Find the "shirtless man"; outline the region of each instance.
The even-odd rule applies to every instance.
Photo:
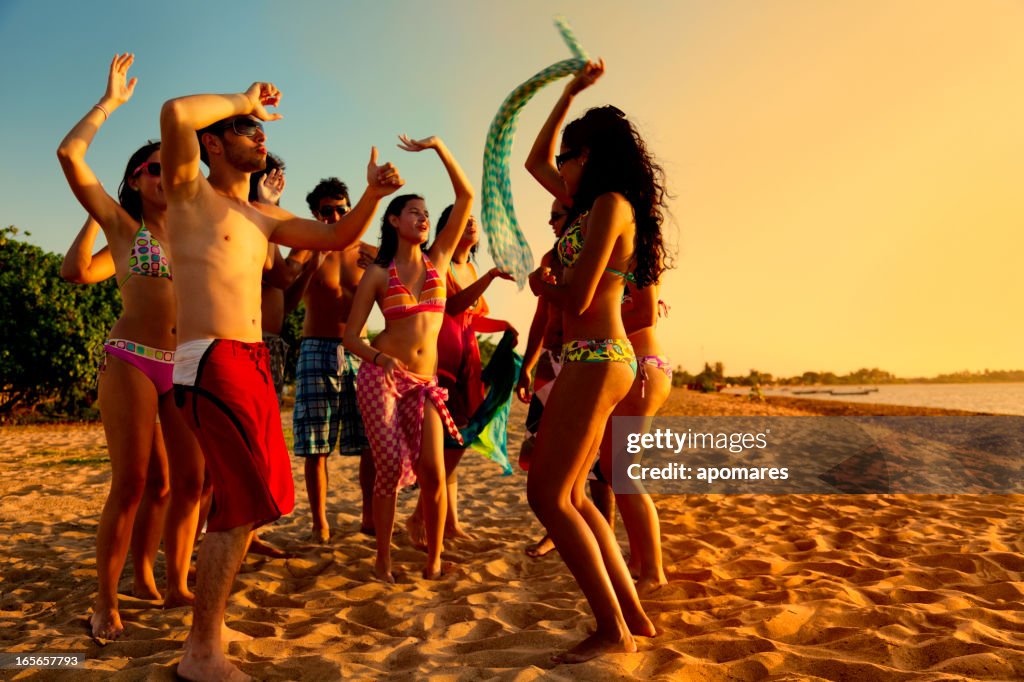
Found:
[[[349,214],[333,226],[297,218],[276,207],[248,203],[249,175],[266,165],[264,122],[281,118],[265,109],[278,104],[280,93],[271,83],[255,83],[243,93],[224,95],[194,95],[166,101],[161,112],[162,182],[168,206],[169,250],[174,259],[179,343],[174,372],[176,400],[202,446],[216,497],[199,555],[193,625],[177,674],[191,680],[248,680],[224,655],[221,632],[227,598],[251,529],[279,518],[294,508],[293,483],[265,346],[261,342],[260,282],[269,240],[297,248],[342,249],[357,241],[368,226],[381,199],[404,184],[392,165],[377,166],[377,149],[371,150],[367,191]],[[210,165],[209,179],[201,174],[200,157]]]
[[[303,295],[306,311],[296,375],[296,397],[293,422],[295,455],[304,458],[305,483],[312,516],[311,542],[326,543],[331,535],[326,512],[326,499],[328,487],[327,458],[337,442],[340,455],[360,455],[359,478],[363,498],[361,532],[373,535],[372,500],[374,468],[354,390],[360,359],[344,350],[342,341],[354,294],[366,266],[376,255],[376,248],[367,244],[356,243],[344,250],[327,253]],[[334,224],[351,209],[347,186],[335,177],[320,181],[306,198],[311,213],[323,223]],[[293,251],[287,260],[308,265],[309,253]]]

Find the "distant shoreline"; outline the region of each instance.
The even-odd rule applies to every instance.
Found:
[[[764,401],[751,401],[746,394],[702,393],[675,387],[659,416],[991,416],[991,413],[939,408],[852,402],[776,396],[765,396]]]
[[[766,396],[762,402],[748,400],[747,394],[703,393],[683,388],[673,388],[671,395],[659,414],[663,416],[876,416],[992,416],[996,413],[939,408],[852,402],[780,396]],[[96,425],[101,422],[97,421],[63,421],[2,424],[4,428],[38,429],[43,430],[49,427],[67,427]],[[286,411],[291,400],[286,398]]]

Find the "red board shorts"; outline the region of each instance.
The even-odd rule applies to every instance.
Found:
[[[221,339],[207,339],[180,344],[174,375],[176,402],[202,448],[213,489],[213,501],[207,527],[208,532],[220,532],[247,525],[257,527],[273,521],[294,509],[294,490],[289,458],[284,438],[267,348],[264,344]]]

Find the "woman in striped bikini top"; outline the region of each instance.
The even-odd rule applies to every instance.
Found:
[[[418,298],[414,296],[409,289],[401,280],[393,258],[388,267],[388,286],[381,303],[382,313],[386,320],[400,319],[419,313],[444,313],[446,298],[446,283],[438,274],[426,253],[422,255],[425,270],[425,279]]]
[[[442,539],[446,510],[446,474],[440,438],[422,439],[427,419],[461,442],[461,437],[445,405],[446,391],[437,385],[437,345],[446,303],[446,283],[438,272],[446,272],[467,223],[474,193],[463,171],[440,139],[412,140],[403,136],[400,148],[412,152],[435,150],[451,179],[455,200],[449,226],[426,252],[425,248],[431,226],[424,199],[417,195],[396,196],[387,207],[381,224],[381,240],[377,258],[361,279],[353,301],[344,336],[344,346],[363,360],[356,383],[357,396],[376,469],[373,500],[377,545],[374,573],[384,582],[394,582],[391,566],[390,543],[394,526],[397,490],[415,480],[419,472],[422,497],[426,500],[423,516],[426,532],[427,558],[421,574],[428,579],[440,576]],[[385,317],[385,329],[369,343],[359,336],[376,301]]]

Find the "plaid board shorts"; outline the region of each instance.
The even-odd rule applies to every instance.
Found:
[[[356,376],[360,362],[359,358],[344,350],[339,338],[311,338],[302,339],[297,366],[295,404],[293,416],[294,450],[297,457],[326,456],[332,452],[337,441],[339,453],[345,455],[357,455],[369,447],[356,398]]]

